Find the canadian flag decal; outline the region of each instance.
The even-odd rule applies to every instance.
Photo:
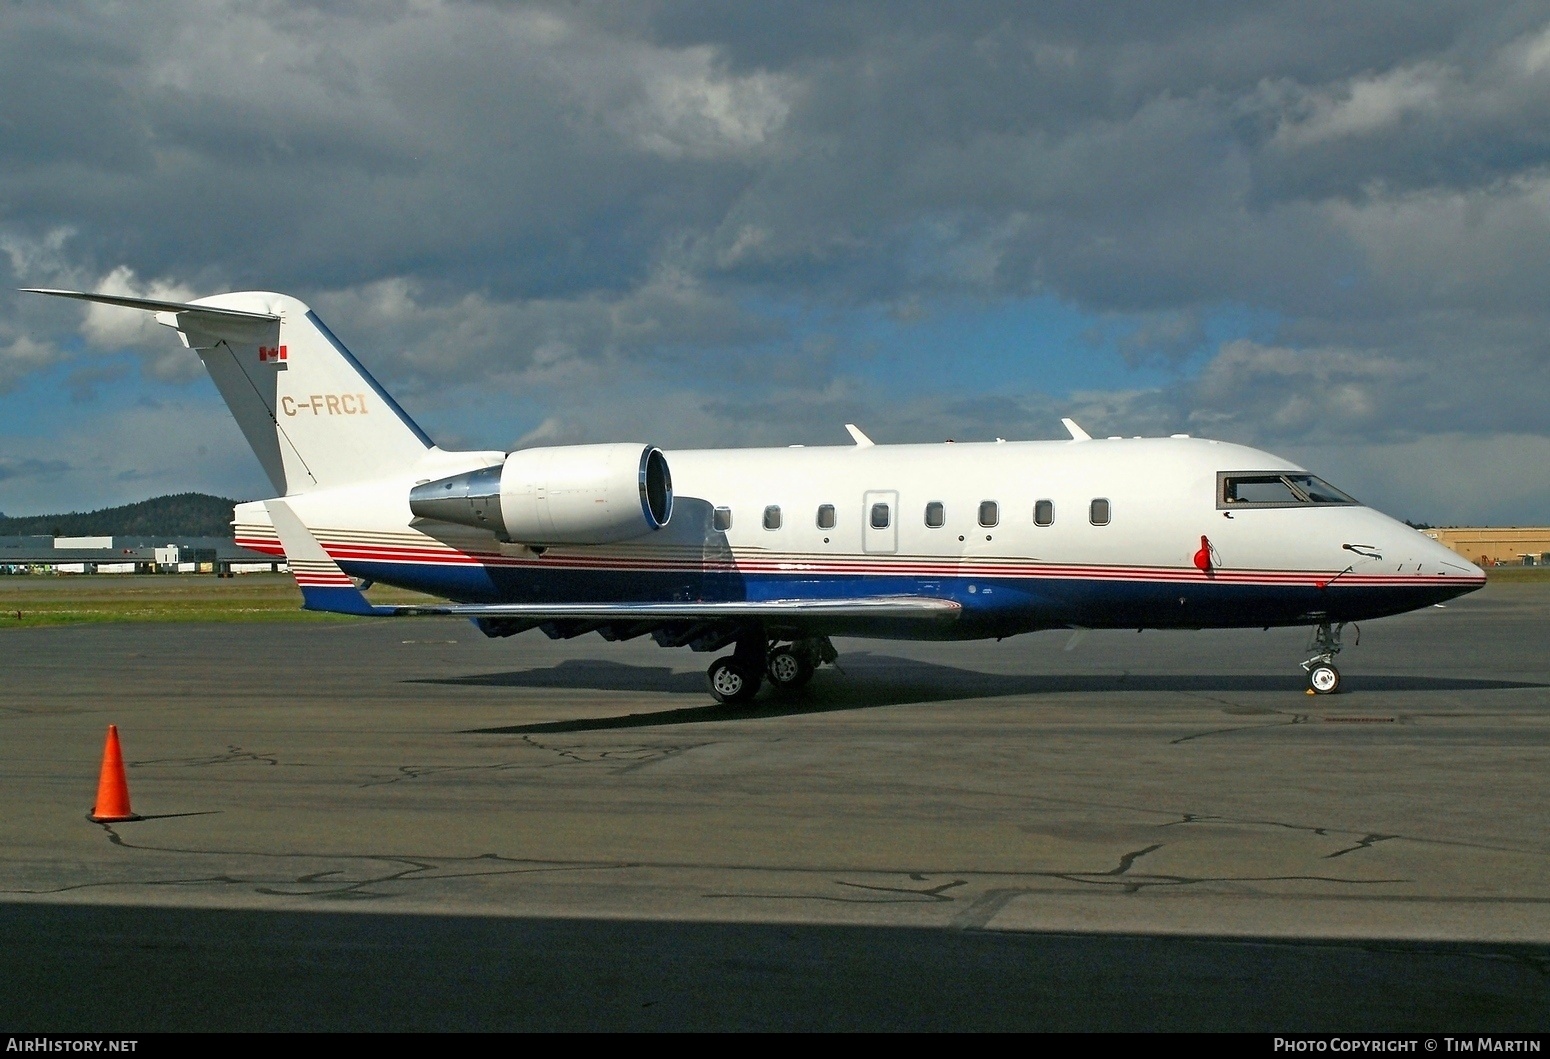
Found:
[[[270,347],[258,346],[259,359],[261,363],[272,362],[287,362],[287,348],[284,344],[276,347]]]

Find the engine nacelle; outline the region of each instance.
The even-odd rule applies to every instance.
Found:
[[[410,493],[410,510],[418,517],[487,529],[501,539],[536,546],[614,543],[639,537],[664,527],[670,519],[673,499],[670,473],[664,454],[653,446],[630,443],[532,448],[508,453],[503,463],[415,486]]]

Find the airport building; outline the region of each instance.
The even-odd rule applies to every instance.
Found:
[[[1450,527],[1421,530],[1426,536],[1444,545],[1470,561],[1482,566],[1507,565],[1550,565],[1550,527]]]
[[[289,570],[285,563],[265,554],[238,547],[231,539],[215,537],[179,537],[165,538],[110,536],[77,537],[25,536],[0,536],[0,574],[57,573],[110,574],[115,573],[213,573],[224,576],[242,573]]]

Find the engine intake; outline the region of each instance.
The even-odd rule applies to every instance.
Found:
[[[410,492],[410,508],[416,517],[470,526],[492,532],[500,539],[536,546],[613,543],[639,537],[668,525],[673,503],[671,476],[665,456],[657,447],[635,443],[535,448],[510,452],[501,465],[477,469],[413,487]]]

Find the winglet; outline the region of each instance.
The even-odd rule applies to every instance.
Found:
[[[391,615],[396,608],[373,606],[331,557],[285,502],[280,500],[265,501],[265,507],[279,536],[291,569],[304,600],[303,609],[357,615]]]
[[[853,439],[857,447],[872,447],[875,443],[854,424],[845,424],[845,428]]]
[[[1072,440],[1077,441],[1091,440],[1091,436],[1084,430],[1071,418],[1062,418],[1061,422],[1071,436]]]

